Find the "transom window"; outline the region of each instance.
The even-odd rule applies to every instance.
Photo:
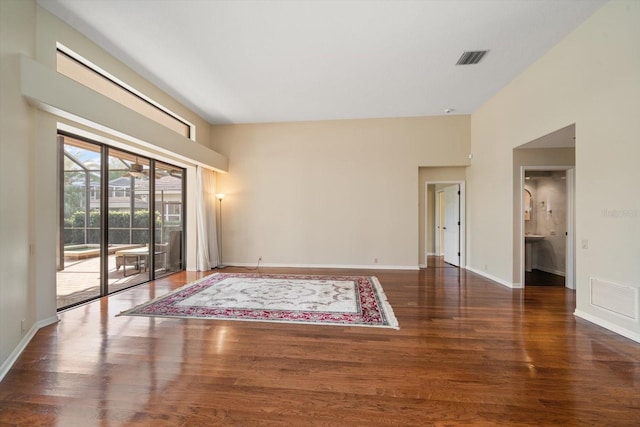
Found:
[[[58,43],[57,52],[57,71],[62,74],[83,85],[125,106],[190,139],[194,139],[194,126],[162,106],[99,68],[67,48]]]

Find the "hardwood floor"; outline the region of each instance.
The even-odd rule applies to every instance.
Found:
[[[575,293],[564,288],[542,287],[510,290],[467,271],[429,262],[435,267],[420,271],[260,269],[264,272],[374,275],[379,277],[400,324],[400,330],[372,328],[279,324],[272,323],[115,317],[120,312],[200,277],[202,273],[184,272],[60,313],[60,322],[40,330],[0,385],[0,425],[56,426],[313,426],[456,426],[460,425],[543,426],[638,426],[640,421],[640,345],[573,316]],[[228,267],[225,272],[245,270]]]
[[[525,286],[554,286],[565,287],[565,277],[535,269],[530,272],[525,272]]]

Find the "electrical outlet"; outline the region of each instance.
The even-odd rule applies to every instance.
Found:
[[[583,239],[581,243],[582,250],[583,249],[588,249],[589,246],[588,241],[587,239]]]
[[[550,235],[555,236],[557,234],[555,230],[553,231],[552,232],[551,230]]]
[[[378,258],[376,258],[378,257],[374,258],[374,263],[377,264],[378,262]]]
[[[25,319],[22,319],[21,322],[20,331],[21,329],[21,334],[24,334],[26,332],[25,325]]]
[[[258,261],[262,261],[263,260],[262,256],[259,256],[259,257]]]

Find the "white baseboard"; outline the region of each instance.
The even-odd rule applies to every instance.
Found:
[[[280,268],[306,268],[341,269],[363,269],[386,270],[420,270],[418,265],[409,266],[397,265],[381,265],[377,264],[369,265],[353,265],[331,264],[294,264],[264,263],[260,263],[259,267],[271,268],[269,267]],[[257,263],[230,262],[226,262],[225,265],[229,266],[244,267],[256,267]]]
[[[519,283],[513,283],[509,282],[485,272],[474,268],[469,266],[465,266],[465,269],[482,276],[488,279],[498,283],[506,287],[514,289],[520,288],[524,287]]]
[[[611,331],[615,333],[637,342],[640,343],[640,334],[631,330],[625,328],[608,321],[600,318],[591,314],[585,312],[577,309],[574,311],[574,315]]]
[[[14,349],[13,351],[0,367],[0,382],[4,378],[31,340],[35,335],[39,329],[49,325],[55,323],[59,320],[57,315],[52,317],[38,321],[32,327],[25,335]]]
[[[565,277],[566,273],[563,271],[556,270],[540,266],[533,266],[532,269],[535,269],[552,274],[558,275],[564,277]]]

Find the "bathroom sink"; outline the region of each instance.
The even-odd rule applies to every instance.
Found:
[[[545,237],[544,235],[530,234],[526,234],[525,237],[525,242],[527,243],[536,242],[544,239]]]

